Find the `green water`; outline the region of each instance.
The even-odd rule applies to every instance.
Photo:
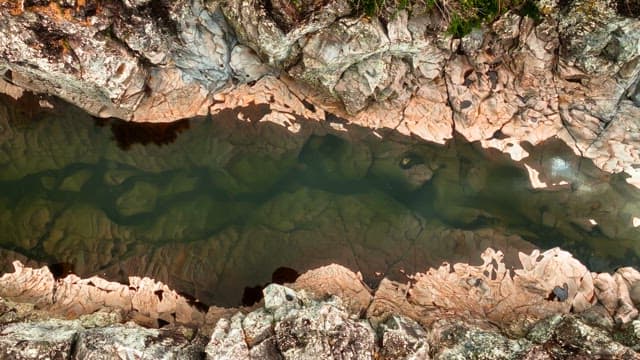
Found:
[[[479,262],[479,253],[490,245],[506,252],[508,262],[514,265],[518,251],[560,246],[572,252],[594,270],[607,270],[623,265],[639,266],[640,230],[631,226],[633,216],[640,217],[640,192],[627,184],[622,176],[604,174],[587,161],[574,156],[559,140],[526,149],[532,155],[520,162],[511,161],[506,155],[485,150],[458,137],[441,147],[387,131],[381,139],[365,129],[350,126],[348,132],[335,132],[325,124],[300,120],[303,129],[295,135],[274,124],[235,121],[236,113],[253,109],[235,109],[218,116],[159,126],[131,126],[119,121],[97,121],[75,108],[58,102],[54,111],[32,111],[4,99],[0,104],[0,248],[7,250],[0,265],[6,270],[13,259],[22,255],[42,263],[61,264],[82,276],[97,274],[123,282],[128,275],[151,276],[209,304],[238,305],[245,287],[267,283],[277,268],[286,267],[301,271],[335,262],[361,272],[367,282],[374,286],[382,274],[402,280],[401,270],[411,273],[448,261]],[[556,191],[531,189],[524,163],[536,168],[548,182],[569,181],[572,186]]]

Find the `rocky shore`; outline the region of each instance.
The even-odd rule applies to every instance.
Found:
[[[167,153],[150,161],[147,150],[118,153],[137,141],[118,135],[118,119],[135,122],[173,123],[158,144],[170,142],[197,116],[238,125],[212,127],[232,140],[202,140],[210,156],[197,165],[221,165],[207,173],[225,193],[241,193],[269,186],[290,168],[314,168],[323,148],[335,149],[352,125],[368,127],[378,139],[399,134],[441,144],[457,135],[508,154],[528,170],[532,191],[524,196],[516,224],[537,222],[559,234],[588,234],[586,252],[614,254],[618,260],[634,252],[639,221],[637,194],[614,181],[602,182],[600,171],[625,174],[626,183],[640,187],[640,15],[599,0],[536,1],[542,18],[534,19],[512,11],[459,39],[446,32],[446,19],[435,9],[400,10],[381,18],[359,17],[348,0],[320,2],[306,15],[286,10],[286,2],[177,0],[0,0],[0,141],[19,151],[2,153],[3,181],[17,181],[29,173],[37,187],[67,195],[81,191],[93,172],[85,164],[106,164],[101,181],[118,196],[109,215],[83,201],[65,207],[48,198],[1,201],[1,221],[9,225],[11,238],[0,254],[18,258],[39,252],[51,258],[62,247],[63,257],[82,271],[121,276],[150,273],[214,298],[225,290],[245,286],[254,273],[232,274],[234,260],[209,270],[208,258],[249,254],[257,239],[288,239],[277,244],[284,249],[307,237],[309,204],[325,204],[336,220],[355,219],[362,229],[373,228],[381,252],[396,260],[368,258],[368,269],[390,267],[411,254],[427,258],[497,244],[521,263],[511,267],[502,251],[484,250],[480,265],[449,264],[393,279],[383,277],[373,290],[360,274],[335,264],[307,271],[295,280],[261,287],[263,300],[245,308],[212,307],[153,278],[131,276],[117,283],[97,276],[83,278],[63,270],[16,262],[0,279],[0,359],[109,359],[113,358],[174,359],[522,359],[599,358],[640,359],[640,271],[625,266],[612,273],[593,272],[562,249],[515,254],[535,245],[499,230],[449,231],[434,220],[423,222],[404,208],[363,196],[346,198],[314,188],[285,193],[260,206],[237,203],[237,210],[216,214],[217,227],[227,226],[245,208],[259,210],[246,230],[231,226],[209,242],[211,218],[199,218],[204,207],[212,212],[225,206],[201,197],[197,180],[172,173],[160,187],[118,164],[139,165],[151,173],[179,169],[186,161]],[[343,145],[327,163],[355,180],[367,173],[393,175],[407,188],[459,179],[456,190],[435,186],[436,212],[462,226],[509,217],[484,212],[451,197],[485,190],[500,177],[497,167],[463,169],[472,157],[455,156],[456,162],[424,162],[411,146],[403,141],[375,149]],[[96,146],[94,129],[60,132],[73,150],[61,150],[47,126],[34,127],[37,141],[30,142],[18,112],[55,110],[58,100],[32,93],[59,97],[97,118],[110,119],[118,145],[107,144],[106,161],[86,150]],[[358,252],[331,219],[318,225],[322,248],[336,248],[358,266]],[[238,124],[273,124],[253,130],[273,134],[249,156],[239,145],[247,142]],[[579,157],[567,162],[554,153],[530,154],[533,145],[552,140],[564,142]],[[415,238],[435,239],[435,247],[416,255]],[[149,214],[147,227],[128,227],[128,217]],[[165,214],[159,199],[176,197],[179,209]],[[138,243],[149,242],[151,230],[163,235],[151,252]],[[57,156],[31,162],[41,148]],[[78,153],[82,164],[63,174],[54,172],[74,163]],[[248,169],[255,164],[266,164],[263,178]],[[194,227],[175,223],[179,216],[194,218]],[[269,151],[283,158],[283,165],[262,156]],[[353,169],[358,156],[369,169]],[[209,281],[227,282],[214,288],[200,285]],[[254,266],[272,265],[256,256]],[[599,170],[581,162],[582,156],[591,160]],[[300,134],[285,142],[281,133]],[[374,228],[382,217],[392,224]],[[307,262],[295,249],[288,255]],[[331,135],[316,141],[315,131]],[[601,239],[620,240],[616,248]],[[172,239],[189,240],[191,248]],[[4,99],[23,104],[23,110]],[[75,109],[70,116],[84,117]]]
[[[15,359],[94,359],[130,358],[153,359],[345,359],[452,359],[472,357],[486,359],[603,358],[640,359],[640,324],[637,307],[640,302],[640,271],[624,267],[611,274],[590,272],[568,253],[556,248],[542,253],[520,254],[522,267],[508,270],[502,261],[502,253],[488,248],[482,255],[483,265],[448,264],[409,276],[405,284],[384,279],[375,291],[362,284],[360,275],[336,264],[309,271],[290,284],[265,286],[264,299],[254,307],[238,309],[199,306],[152,279],[131,277],[128,285],[108,282],[97,277],[82,280],[73,274],[56,280],[47,268],[27,268],[16,262],[14,271],[0,277],[0,357]]]
[[[0,3],[0,69],[3,91],[18,97],[22,88],[58,96],[97,116],[139,121],[163,122],[207,114],[215,116],[225,109],[262,103],[270,109],[253,121],[274,121],[295,132],[299,117],[330,122],[339,129],[344,121],[377,129],[389,128],[441,144],[457,132],[469,140],[507,152],[517,160],[527,155],[520,143],[536,143],[557,137],[607,172],[626,172],[630,184],[639,184],[640,128],[636,120],[640,115],[640,23],[632,5],[621,12],[616,3],[596,0],[536,1],[542,16],[537,20],[509,11],[494,22],[459,39],[446,33],[447,22],[436,9],[401,10],[381,19],[355,16],[350,2],[341,0],[319,3],[306,16],[286,10],[286,3],[251,0],[208,1],[196,0],[166,1],[41,1],[5,0]]]

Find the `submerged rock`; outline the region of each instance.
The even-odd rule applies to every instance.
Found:
[[[324,121],[326,111],[339,116],[346,121],[377,129],[392,128],[402,133],[441,143],[459,133],[468,139],[511,154],[517,161],[525,157],[521,142],[537,143],[557,137],[607,172],[627,172],[630,184],[640,184],[639,158],[638,99],[640,21],[610,2],[572,1],[566,4],[543,1],[535,3],[544,11],[537,21],[512,10],[458,40],[446,32],[447,20],[436,8],[422,11],[399,10],[386,19],[355,17],[349,1],[304,1],[296,5],[278,1],[238,0],[208,3],[198,0],[163,3],[111,0],[81,5],[60,1],[43,1],[22,5],[11,0],[0,9],[0,75],[0,89],[11,96],[20,97],[20,88],[57,95],[95,115],[138,121],[168,121],[209,114],[250,102],[268,106],[271,111],[263,120],[276,122],[296,133],[295,116]],[[315,110],[309,112],[301,103],[311,104]]]

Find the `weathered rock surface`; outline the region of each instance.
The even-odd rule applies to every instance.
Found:
[[[264,118],[296,131],[292,119],[298,116],[323,120],[325,111],[338,115],[350,122],[378,129],[387,128],[440,143],[457,133],[510,154],[517,160],[525,156],[520,142],[538,143],[556,136],[608,172],[627,172],[630,183],[640,186],[638,129],[640,65],[640,21],[611,3],[587,0],[565,3],[539,2],[544,15],[538,22],[510,11],[489,25],[457,40],[443,32],[447,25],[437,11],[400,11],[385,21],[353,17],[349,1],[305,2],[302,7],[275,1],[267,5],[258,0],[235,0],[205,4],[201,0],[170,2],[121,2],[114,0],[73,4],[65,1],[23,2],[8,0],[0,8],[0,72],[5,80],[26,89],[57,95],[100,117],[111,116],[138,121],[168,121],[211,113],[234,106],[234,99],[270,105],[274,113]],[[5,93],[20,96],[11,85],[0,85]],[[300,103],[314,104],[314,111],[299,107]],[[257,81],[257,90],[245,83]]]
[[[424,273],[409,275],[405,284],[383,279],[372,297],[357,275],[337,264],[304,273],[291,287],[306,291],[304,298],[298,299],[295,291],[283,286],[270,285],[265,290],[265,311],[233,319],[229,324],[217,324],[221,339],[226,338],[234,326],[247,326],[258,330],[254,333],[246,331],[242,335],[253,345],[275,335],[263,324],[282,322],[283,326],[299,326],[285,321],[290,313],[299,313],[306,307],[330,317],[333,310],[318,310],[314,302],[333,296],[344,298],[336,307],[343,308],[350,314],[364,315],[376,326],[383,323],[392,315],[399,314],[413,319],[428,329],[437,321],[464,314],[464,320],[497,326],[511,334],[521,335],[533,324],[555,314],[585,313],[585,319],[594,318],[605,324],[608,317],[618,325],[629,323],[637,317],[639,273],[633,268],[620,268],[613,275],[606,273],[593,273],[568,253],[556,248],[542,253],[535,249],[530,255],[520,254],[521,268],[507,269],[501,252],[488,249],[482,254],[484,264],[476,266],[461,263],[433,268]],[[214,307],[210,308],[211,316],[206,316],[200,308],[164,285],[147,278],[130,278],[129,286],[106,281],[97,277],[83,280],[72,274],[56,280],[46,267],[39,269],[26,268],[16,262],[16,271],[0,278],[0,296],[10,299],[37,305],[38,309],[69,317],[77,317],[105,309],[148,326],[158,326],[158,322],[202,327],[217,321],[225,313]],[[405,322],[391,322],[384,326],[390,331],[413,326]],[[601,304],[588,313],[597,304]]]
[[[107,359],[130,356],[138,358],[201,358],[204,352],[208,359],[430,359],[467,358],[530,359],[578,357],[640,359],[636,351],[640,343],[634,302],[624,302],[637,297],[635,290],[640,274],[632,268],[622,268],[611,277],[618,279],[617,287],[596,289],[586,285],[593,278],[608,275],[591,273],[568,254],[557,249],[520,256],[524,267],[511,274],[504,274],[500,254],[490,249],[483,255],[486,264],[475,266],[464,264],[448,265],[412,276],[408,284],[404,285],[384,280],[376,292],[366,314],[336,296],[348,297],[358,293],[348,293],[359,281],[355,274],[348,278],[346,270],[333,266],[306,273],[298,291],[274,283],[265,288],[263,305],[251,311],[224,315],[217,321],[207,345],[205,323],[191,322],[191,326],[204,327],[202,332],[175,325],[164,326],[159,329],[147,329],[131,323],[119,324],[127,319],[105,303],[99,312],[79,316],[65,313],[74,320],[55,320],[55,307],[40,302],[37,309],[32,305],[38,289],[26,291],[37,276],[46,278],[46,268],[31,277],[23,276],[31,270],[21,270],[24,293],[20,303],[0,299],[0,354],[10,358],[29,359],[47,356],[51,358],[92,358]],[[0,290],[15,280],[4,275]],[[608,309],[606,304],[617,297],[617,307]],[[83,299],[68,299],[77,303]],[[562,286],[552,285],[562,281]]]
[[[132,358],[137,359],[201,359],[206,340],[202,337],[197,336],[193,330],[185,328],[177,328],[147,329],[134,325],[123,325],[118,324],[109,326],[83,330],[79,332],[75,350],[74,359],[116,359],[121,358],[128,359]]]
[[[342,299],[346,308],[352,313],[358,314],[366,311],[372,299],[372,290],[363,282],[361,274],[355,274],[341,265],[331,264],[305,273],[296,279],[295,283],[291,284],[293,289],[314,289],[314,293],[319,296],[325,296],[334,295]],[[331,281],[323,282],[318,279],[331,279]]]
[[[0,358],[5,359],[25,360],[30,359],[68,359],[77,339],[78,332],[79,328],[73,324],[62,321],[51,320],[49,321],[30,323],[30,322],[10,324],[6,325],[0,327]]]
[[[195,330],[180,327],[157,329],[147,329],[135,324],[103,324],[90,326],[78,320],[52,320],[10,323],[0,326],[0,358],[21,360],[34,359],[176,359],[201,359],[205,344],[205,338],[196,334]]]
[[[24,268],[20,262],[14,262],[15,272],[4,274],[0,279],[0,296],[18,301],[32,303],[43,309],[62,316],[73,317],[90,314],[102,309],[108,309],[124,313],[126,317],[148,326],[158,326],[159,321],[189,325],[202,325],[206,323],[205,313],[185,298],[163,284],[147,278],[130,277],[128,285],[107,281],[98,277],[82,279],[74,275],[68,275],[61,279],[55,279],[50,271],[45,267],[38,269]]]
[[[328,359],[332,358],[369,359],[373,357],[374,343],[374,334],[367,322],[351,318],[338,299],[318,302],[309,299],[305,295],[279,285],[270,285],[264,290],[265,296],[264,309],[259,309],[245,316],[239,313],[235,315],[229,320],[221,319],[218,324],[207,347],[207,359],[239,359],[243,358],[260,359]]]
[[[380,355],[382,359],[408,359],[428,359],[430,350],[426,332],[418,323],[408,318],[392,315],[387,321],[379,326],[379,332],[378,336],[381,338]]]

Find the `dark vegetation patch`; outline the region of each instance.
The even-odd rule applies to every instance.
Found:
[[[541,14],[534,0],[457,0],[453,1],[435,0],[351,0],[356,12],[372,17],[382,17],[382,20],[387,20],[401,10],[416,11],[438,11],[448,24],[447,32],[457,37],[461,37],[471,32],[472,28],[478,28],[483,24],[492,22],[508,11],[513,11],[522,16],[527,16],[540,22]],[[622,1],[635,1],[636,3],[640,0],[618,0]],[[291,0],[295,2],[302,0]]]
[[[449,26],[447,31],[456,37],[462,37],[483,24],[491,23],[508,11],[512,11],[522,16],[526,16],[531,18],[537,22],[541,20],[541,14],[536,4],[533,0],[508,0],[504,1],[498,0],[460,0],[446,5],[441,5],[437,8],[442,10],[444,16],[449,18]]]

